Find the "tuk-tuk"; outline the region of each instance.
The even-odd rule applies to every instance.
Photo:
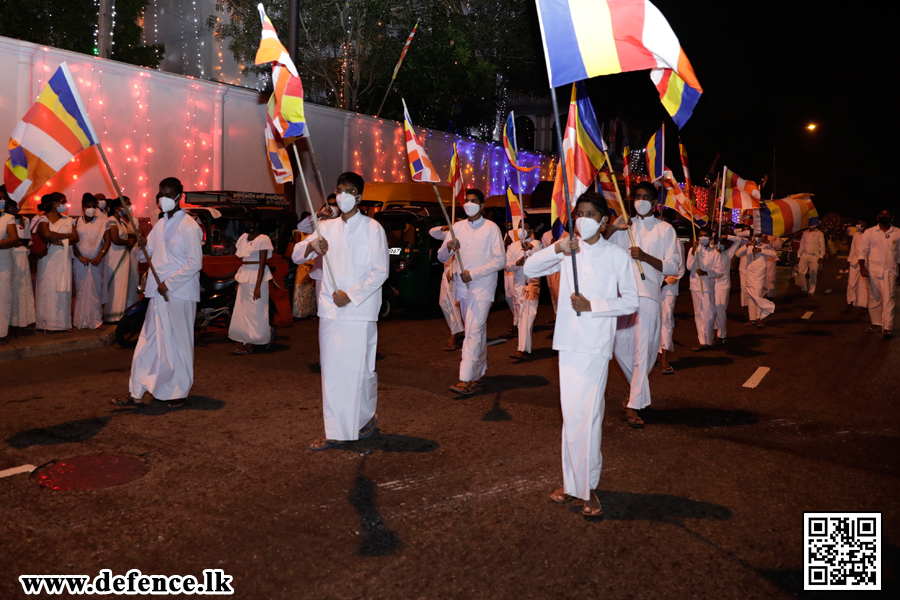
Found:
[[[444,267],[437,257],[437,252],[443,242],[429,235],[429,229],[443,224],[442,219],[423,207],[405,207],[378,211],[373,217],[383,226],[386,234],[389,252],[389,276],[382,289],[383,300],[380,315],[383,319],[398,307],[419,307],[437,304]]]

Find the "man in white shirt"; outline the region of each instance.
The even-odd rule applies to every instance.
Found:
[[[679,255],[681,259],[681,265],[677,274],[663,277],[666,284],[662,286],[660,294],[661,300],[661,335],[659,355],[659,361],[663,374],[674,374],[675,370],[668,361],[668,352],[674,352],[673,332],[675,324],[674,315],[675,303],[679,294],[679,283],[685,272],[684,259],[685,255],[683,243],[678,239],[677,243]],[[674,211],[667,211],[663,218],[671,225]]]
[[[652,401],[647,377],[655,361],[661,337],[661,315],[660,292],[665,276],[678,274],[682,264],[676,232],[671,225],[653,216],[657,201],[657,190],[649,182],[643,182],[634,187],[633,196],[636,215],[630,226],[634,242],[633,246],[624,222],[624,217],[619,217],[614,225],[607,228],[603,235],[610,241],[629,251],[633,259],[633,269],[639,294],[639,309],[636,313],[618,318],[614,355],[620,367],[630,382],[629,398],[623,405],[629,424],[633,429],[645,426],[636,411],[648,407]],[[643,269],[643,280],[638,265],[639,260]]]
[[[822,260],[826,254],[826,250],[824,234],[819,230],[817,225],[812,225],[802,235],[798,254],[799,258],[798,273],[798,284],[803,292],[807,292],[812,296],[815,291],[818,271]],[[809,285],[807,286],[807,273],[809,273]]]
[[[182,183],[176,178],[170,177],[160,182],[157,196],[164,215],[153,228],[147,239],[139,235],[138,244],[145,247],[160,281],[159,285],[152,273],[148,274],[145,295],[149,302],[143,327],[133,356],[128,397],[111,401],[118,406],[143,406],[142,398],[146,391],[169,408],[181,407],[192,388],[194,353],[194,324],[196,316],[196,305],[200,298],[199,274],[202,267],[202,246],[203,232],[197,224],[179,205],[183,195]],[[142,251],[138,260],[146,261]]]
[[[878,226],[866,230],[862,235],[862,242],[858,252],[858,260],[860,275],[868,281],[868,308],[872,325],[866,332],[875,333],[880,329],[885,339],[893,338],[892,328],[895,303],[894,293],[898,275],[898,265],[900,258],[900,230],[892,226],[893,210],[884,209],[878,215]]]
[[[455,259],[445,263],[441,281],[439,296],[439,303],[450,331],[450,335],[444,351],[456,351],[458,335],[464,331],[464,324],[460,312],[459,303],[451,291]],[[429,236],[441,241],[445,240],[450,227],[445,225],[435,227],[429,230]]]
[[[546,275],[545,279],[547,283],[551,298],[554,314],[554,318],[548,320],[548,323],[555,322],[555,316],[557,312],[558,299],[560,283],[560,274],[559,271]],[[554,244],[552,227],[542,235],[541,242],[543,247],[548,247]],[[563,236],[567,235],[564,232]]]
[[[459,382],[449,389],[462,395],[471,395],[480,386],[487,369],[486,361],[487,347],[486,321],[495,295],[498,277],[497,273],[503,269],[506,263],[506,255],[499,226],[483,217],[484,194],[479,190],[471,189],[466,191],[464,209],[468,218],[453,225],[456,242],[449,233],[438,252],[438,259],[445,264],[456,256],[458,269],[454,272],[453,293],[458,301],[465,326],[465,338],[462,349],[462,358],[459,371]]]
[[[715,329],[717,333],[715,340],[720,344],[724,344],[727,336],[727,312],[732,284],[731,265],[736,254],[746,239],[736,236],[725,236],[716,247],[721,256],[723,273],[715,279]]]
[[[854,306],[860,308],[862,314],[867,314],[868,294],[868,283],[866,279],[860,276],[859,259],[859,252],[862,242],[862,235],[866,229],[866,221],[860,220],[855,226],[851,228],[852,234],[848,259],[847,306],[841,311],[846,313],[851,311]]]
[[[533,325],[537,310],[540,291],[540,278],[528,278],[522,270],[527,258],[542,248],[540,242],[534,239],[534,227],[532,222],[526,220],[523,224],[526,232],[525,240],[514,241],[507,247],[505,273],[511,277],[512,297],[508,300],[514,303],[518,317],[518,346],[517,351],[509,356],[515,360],[525,360],[530,356],[532,349],[532,337]]]
[[[378,312],[382,302],[381,289],[388,276],[389,254],[384,228],[376,221],[362,214],[358,207],[364,189],[364,180],[357,173],[347,172],[338,177],[336,189],[336,199],[341,216],[319,223],[321,238],[314,233],[296,245],[292,254],[292,262],[299,263],[327,254],[335,281],[333,281],[327,265],[317,288],[319,327],[319,342],[325,435],[312,443],[309,448],[314,451],[326,450],[350,441],[367,438],[374,434],[377,421],[377,376],[375,372]]]
[[[749,311],[749,325],[762,329],[766,327],[762,322],[766,317],[773,313],[775,306],[773,302],[765,297],[767,269],[767,259],[775,255],[775,251],[761,240],[762,236],[751,237],[747,245],[741,247],[736,255],[746,260],[748,305]]]

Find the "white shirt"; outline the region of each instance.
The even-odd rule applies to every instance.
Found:
[[[732,243],[729,247],[723,250],[719,251],[722,259],[723,273],[716,280],[716,287],[719,289],[730,289],[731,283],[731,274],[730,272],[733,259],[740,248],[746,243],[746,239],[735,236],[726,236]],[[743,269],[743,264],[739,267]]]
[[[527,286],[530,292],[539,292],[540,278],[530,278],[525,275],[523,267],[516,264],[524,255],[526,259],[542,249],[541,242],[529,239],[530,246],[527,250],[523,250],[521,242],[515,241],[508,246],[506,254],[506,264],[505,268],[506,272],[511,273],[513,278],[513,284],[516,289],[522,288]]]
[[[749,244],[740,248],[737,253],[737,256],[741,257],[742,264],[745,264],[746,272],[747,276],[765,276],[768,268],[768,258],[777,256],[776,251],[766,244],[757,245],[756,248],[760,249],[759,253],[753,252],[753,248]]]
[[[634,238],[634,245],[641,248],[644,252],[662,261],[662,273],[646,263],[641,263],[646,279],[642,281],[637,261],[632,260],[637,287],[640,296],[649,298],[660,303],[660,292],[664,275],[678,275],[682,259],[677,247],[677,234],[671,225],[652,216],[642,218],[638,217],[632,220],[631,230]],[[608,240],[628,251],[632,245],[628,232],[620,230],[615,232]]]
[[[802,234],[798,255],[799,257],[810,256],[816,258],[824,258],[826,254],[826,248],[824,235],[820,230],[813,231],[807,230]]]
[[[578,237],[580,250],[576,256],[576,260],[580,293],[590,301],[591,311],[578,316],[572,306],[570,298],[574,292],[572,258],[556,252],[554,244],[529,257],[523,268],[525,276],[535,278],[561,272],[558,309],[553,341],[553,348],[558,351],[576,352],[601,355],[606,358],[612,358],[617,321],[617,317],[634,313],[639,309],[638,290],[632,270],[630,253],[603,239],[601,235],[597,243],[588,246]]]
[[[678,273],[674,276],[679,280],[672,284],[666,284],[662,286],[660,294],[661,298],[668,296],[679,296],[679,285],[680,279],[684,276],[685,272],[684,249],[684,244],[676,238],[680,261]]]
[[[698,268],[707,272],[707,275],[703,276],[703,293],[711,293],[715,287],[715,279],[724,274],[725,270],[720,252],[711,246],[705,247],[700,246],[697,255],[694,248],[689,251],[686,263],[686,269],[691,271],[690,280],[690,290],[700,292],[700,277],[696,272]]]
[[[454,224],[453,229],[460,246],[461,267],[454,273],[454,295],[457,300],[471,299],[492,302],[496,291],[497,273],[505,267],[506,255],[499,226],[481,216],[474,222],[467,219]],[[445,264],[456,254],[446,247],[452,238],[448,230],[444,242],[438,252],[438,259]],[[461,278],[461,270],[467,270],[472,280],[467,287]]]
[[[872,276],[879,278],[883,277],[886,272],[898,273],[898,262],[900,262],[900,245],[898,241],[900,237],[900,230],[892,226],[886,233],[879,225],[865,230],[862,235],[862,241],[858,251],[858,258],[866,261],[866,266]]]
[[[183,210],[178,210],[171,218],[166,214],[156,223],[148,236],[146,250],[161,281],[166,284],[168,290],[167,295],[189,301],[199,301],[200,297],[199,273],[202,267],[202,246],[203,232],[194,220]],[[147,278],[145,297],[151,298],[159,296],[155,277],[150,273]],[[144,253],[140,252],[137,257],[141,263],[145,261]]]
[[[318,316],[325,319],[356,321],[377,321],[382,299],[380,291],[388,277],[389,257],[386,235],[381,224],[358,212],[346,221],[342,218],[320,221],[319,226],[322,235],[328,243],[327,260],[317,286]],[[293,262],[299,264],[319,256],[313,251],[304,258],[308,245],[319,237],[314,232],[303,241],[295,245],[292,255]],[[334,303],[333,295],[336,290],[327,266],[329,261],[339,290],[345,291],[351,302],[343,307],[339,307]]]
[[[848,256],[848,260],[851,268],[855,267],[858,268],[858,262],[860,258],[860,249],[863,243],[863,237],[857,229],[857,235],[854,235],[852,239]]]
[[[260,264],[243,264],[243,261],[254,262],[260,262],[260,252],[267,251],[267,256],[271,258],[273,247],[271,240],[267,235],[259,234],[254,240],[250,241],[248,233],[243,233],[236,243],[236,256],[242,259],[242,265],[235,275],[235,280],[239,283],[246,283],[255,284],[257,282]],[[264,266],[265,270],[263,277],[263,281],[268,281],[274,279],[268,266]]]

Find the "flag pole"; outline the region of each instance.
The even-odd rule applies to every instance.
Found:
[[[452,241],[456,242],[457,240],[453,227],[453,223],[450,220],[436,183],[433,183],[432,185],[438,201],[442,210],[444,217],[448,224]],[[459,264],[460,274],[461,278],[465,270],[459,250],[454,250],[454,254]],[[470,283],[464,282],[468,289]]]
[[[560,128],[560,122],[558,104],[556,96],[556,92],[551,80],[550,88],[552,105],[554,113],[560,157],[560,164],[567,215],[567,227],[571,241],[575,239],[574,227],[571,202],[566,170],[566,163],[565,150],[563,146],[563,137]],[[579,289],[576,259],[576,252],[571,250],[570,254],[572,262],[573,278],[574,295],[580,295]],[[580,316],[581,312],[576,312],[576,315]]]
[[[113,173],[109,162],[101,145],[97,144],[108,173],[113,183],[120,201],[125,206],[122,192]],[[153,276],[156,281],[158,287],[162,283],[147,251],[145,247],[140,247],[143,253],[146,261]],[[142,237],[138,226],[134,219],[133,214],[126,208],[126,213],[130,223],[137,237]],[[167,292],[160,292],[167,303],[168,301]]]
[[[725,175],[727,171],[727,166],[723,167],[722,182],[720,192],[720,208],[719,221],[718,234],[721,239],[722,222],[724,211],[724,199],[726,182],[725,179]]]
[[[524,206],[522,200],[522,192],[521,171],[516,167],[515,169],[517,173],[518,189],[518,195],[520,215],[520,226],[522,230],[522,234],[520,242],[524,242],[525,237],[524,218]],[[511,111],[513,132],[513,141],[512,146],[517,162],[518,160],[518,152],[515,131],[515,122],[514,111]],[[518,165],[513,166],[517,167]]]
[[[325,239],[322,235],[319,228],[319,223],[316,212],[313,206],[301,162],[295,139],[293,143],[291,144],[297,164],[300,179],[306,196],[307,202],[313,221],[317,236],[321,239]],[[326,253],[324,258],[328,272],[334,288],[335,292],[339,290],[335,279],[328,254]]]
[[[619,204],[622,211],[622,214],[626,221],[626,225],[629,225],[631,221],[625,208],[625,206],[619,190],[616,178],[608,155],[608,151],[604,149],[604,155],[611,177]],[[634,259],[637,263],[640,272],[641,280],[646,280],[641,261],[637,259]],[[628,233],[631,245],[635,247],[635,242],[630,227],[626,229]]]
[[[697,234],[696,225],[694,221],[692,206],[692,202],[689,196],[688,201],[689,213],[692,227],[693,247],[698,249],[697,242]],[[700,284],[700,288],[701,294],[704,294],[702,277],[699,278]],[[721,228],[720,230],[720,236],[721,234]],[[698,261],[699,264],[699,258]]]

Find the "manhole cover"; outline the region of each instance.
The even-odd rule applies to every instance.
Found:
[[[53,461],[38,468],[32,472],[31,478],[39,487],[56,491],[84,491],[112,487],[126,483],[143,476],[150,470],[149,462],[139,456],[124,454],[98,454],[100,455],[80,456]]]

